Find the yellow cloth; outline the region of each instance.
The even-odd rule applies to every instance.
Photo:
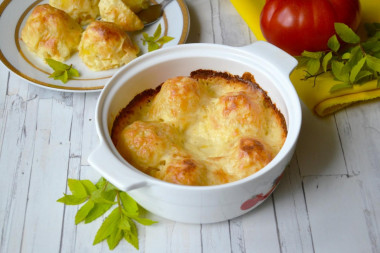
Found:
[[[356,85],[352,88],[330,93],[330,88],[339,83],[339,81],[335,81],[331,73],[326,73],[318,76],[316,84],[314,87],[314,79],[302,80],[305,75],[304,69],[298,68],[291,73],[290,78],[301,100],[313,111],[320,116],[325,116],[335,112],[347,106],[357,102],[364,101],[376,98],[380,98],[380,88],[377,88],[377,80],[371,81],[361,85]],[[364,23],[380,22],[380,4],[379,0],[361,0],[361,23],[358,32],[362,37],[365,35]],[[256,1],[248,0],[231,0],[236,9],[252,30],[253,33],[258,33],[260,38],[262,36],[261,31],[257,31],[258,27],[259,17],[247,21],[247,16],[251,8],[255,7],[257,9],[251,13],[258,13],[257,8],[262,8],[262,0],[256,2],[254,7],[252,3]]]
[[[341,82],[334,80],[334,78],[330,72],[321,75],[317,77],[316,85],[314,87],[314,79],[311,78],[306,81],[302,80],[305,75],[304,69],[298,68],[291,73],[290,78],[300,98],[310,110],[314,111],[318,116],[325,116],[357,102],[378,98],[380,98],[380,88],[377,88],[377,80],[370,81],[362,85],[354,85],[353,88],[341,90],[336,92],[330,93],[330,88]],[[361,23],[357,33],[364,37],[366,33],[364,27],[364,23],[380,22],[380,0],[361,0]]]

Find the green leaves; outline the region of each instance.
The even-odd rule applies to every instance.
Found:
[[[338,35],[344,42],[351,43],[355,44],[360,42],[360,38],[351,28],[346,25],[342,23],[336,23],[334,24],[335,30]]]
[[[49,76],[49,78],[53,78],[55,80],[59,80],[65,83],[70,79],[73,77],[79,77],[80,75],[78,71],[70,65],[70,66],[60,62],[56,61],[52,59],[45,59],[46,63],[55,71]]]
[[[142,42],[143,40],[143,46],[148,45],[148,52],[150,52],[160,48],[163,44],[167,43],[175,38],[168,36],[162,36],[160,39],[161,33],[161,24],[159,24],[153,35],[154,36],[149,36],[148,34],[144,32]]]
[[[366,62],[369,68],[377,72],[380,72],[380,59],[372,56],[371,55],[367,55],[366,60]]]
[[[327,44],[330,49],[334,52],[337,52],[339,50],[340,46],[340,44],[338,40],[336,35],[334,35],[328,40],[328,44]]]
[[[114,186],[103,178],[102,178],[95,184],[88,180],[84,180],[68,179],[68,187],[73,195],[64,194],[64,196],[56,201],[69,205],[78,205],[84,203],[77,212],[75,218],[75,225],[83,222],[88,223],[98,218],[107,212],[113,205],[118,204],[104,220],[101,226],[97,232],[93,243],[94,245],[106,240],[110,250],[115,248],[123,238],[138,249],[138,231],[135,222],[148,226],[157,222],[141,217],[141,209],[137,203],[125,192],[120,191]]]
[[[318,76],[327,72],[331,72],[335,79],[341,82],[331,88],[330,92],[335,92],[344,89],[348,89],[353,87],[353,85],[361,85],[368,81],[377,79],[380,88],[380,23],[366,24],[367,29],[370,37],[362,43],[359,36],[350,28],[346,25],[341,23],[334,23],[336,34],[329,39],[327,45],[330,50],[319,52],[312,52],[304,51],[299,59],[298,67],[305,66],[307,70],[304,80],[314,77],[314,86]],[[338,37],[348,45],[341,46]]]

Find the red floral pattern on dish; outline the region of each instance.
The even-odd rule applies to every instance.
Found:
[[[251,198],[247,200],[241,205],[240,209],[243,210],[247,210],[255,206],[260,202],[266,199],[274,190],[279,183],[283,175],[283,173],[278,177],[277,177],[273,184],[272,188],[265,194],[262,193],[255,195]]]

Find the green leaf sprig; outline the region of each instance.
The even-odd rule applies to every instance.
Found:
[[[144,47],[146,45],[148,45],[148,52],[150,52],[158,49],[164,44],[174,39],[173,37],[168,36],[164,36],[160,37],[161,35],[162,30],[161,28],[161,24],[159,24],[154,33],[153,36],[149,36],[145,31],[143,34],[143,38],[141,39],[143,43]]]
[[[75,218],[75,224],[83,223],[89,223],[103,215],[115,205],[117,205],[105,219],[96,234],[93,245],[98,244],[106,239],[110,250],[115,248],[123,238],[137,249],[139,248],[138,237],[138,231],[135,222],[148,226],[157,222],[141,217],[142,208],[127,193],[119,190],[114,186],[103,178],[102,178],[95,184],[88,180],[84,180],[68,179],[68,186],[72,195],[63,194],[65,195],[56,201],[69,205],[78,205],[84,203],[77,212]]]
[[[49,78],[53,78],[55,80],[59,80],[63,82],[63,83],[67,83],[67,81],[73,77],[79,77],[80,75],[78,71],[70,65],[68,65],[52,59],[45,59],[46,63],[55,71],[49,76]]]
[[[355,85],[361,85],[372,80],[377,80],[377,87],[380,88],[380,23],[366,24],[366,29],[369,37],[364,41],[361,41],[360,37],[349,27],[342,23],[334,23],[336,35],[331,36],[327,43],[329,50],[325,51],[315,52],[304,51],[299,59],[299,67],[306,66],[306,73],[304,80],[314,77],[314,86],[316,83],[317,77],[322,74],[327,72],[331,72],[335,79],[341,81],[330,89],[330,93],[345,89],[351,88]],[[342,46],[339,41],[338,37],[348,45]]]

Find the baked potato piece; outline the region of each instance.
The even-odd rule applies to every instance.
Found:
[[[21,32],[21,38],[31,52],[33,52],[39,57],[44,59],[49,58],[59,61],[66,61],[73,53],[77,51],[81,39],[82,27],[66,13],[59,9],[58,9],[46,4],[36,6],[27,20],[26,23]]]
[[[101,19],[105,21],[112,22],[116,24],[121,27],[125,31],[136,31],[140,30],[144,28],[144,24],[139,18],[130,8],[123,0],[100,0],[99,4],[99,8]]]
[[[88,24],[96,19],[99,15],[99,10],[98,6],[99,0],[49,0],[49,4],[54,7],[62,10],[66,12],[81,25],[83,26]]]
[[[117,68],[127,63],[136,58],[139,51],[139,49],[125,32],[114,23],[102,21],[95,21],[88,25],[83,34],[79,46],[79,56],[88,68],[94,71],[106,70],[108,69]]]
[[[150,4],[150,1],[148,0],[123,0],[124,3],[135,13],[137,13],[144,9],[148,8]]]
[[[152,119],[158,121],[163,121],[173,125],[181,129],[185,129],[189,122],[193,121],[191,115],[196,112],[200,99],[200,87],[197,81],[188,77],[175,77],[167,80],[162,84],[161,89],[152,102],[152,105],[149,111],[148,116]]]

